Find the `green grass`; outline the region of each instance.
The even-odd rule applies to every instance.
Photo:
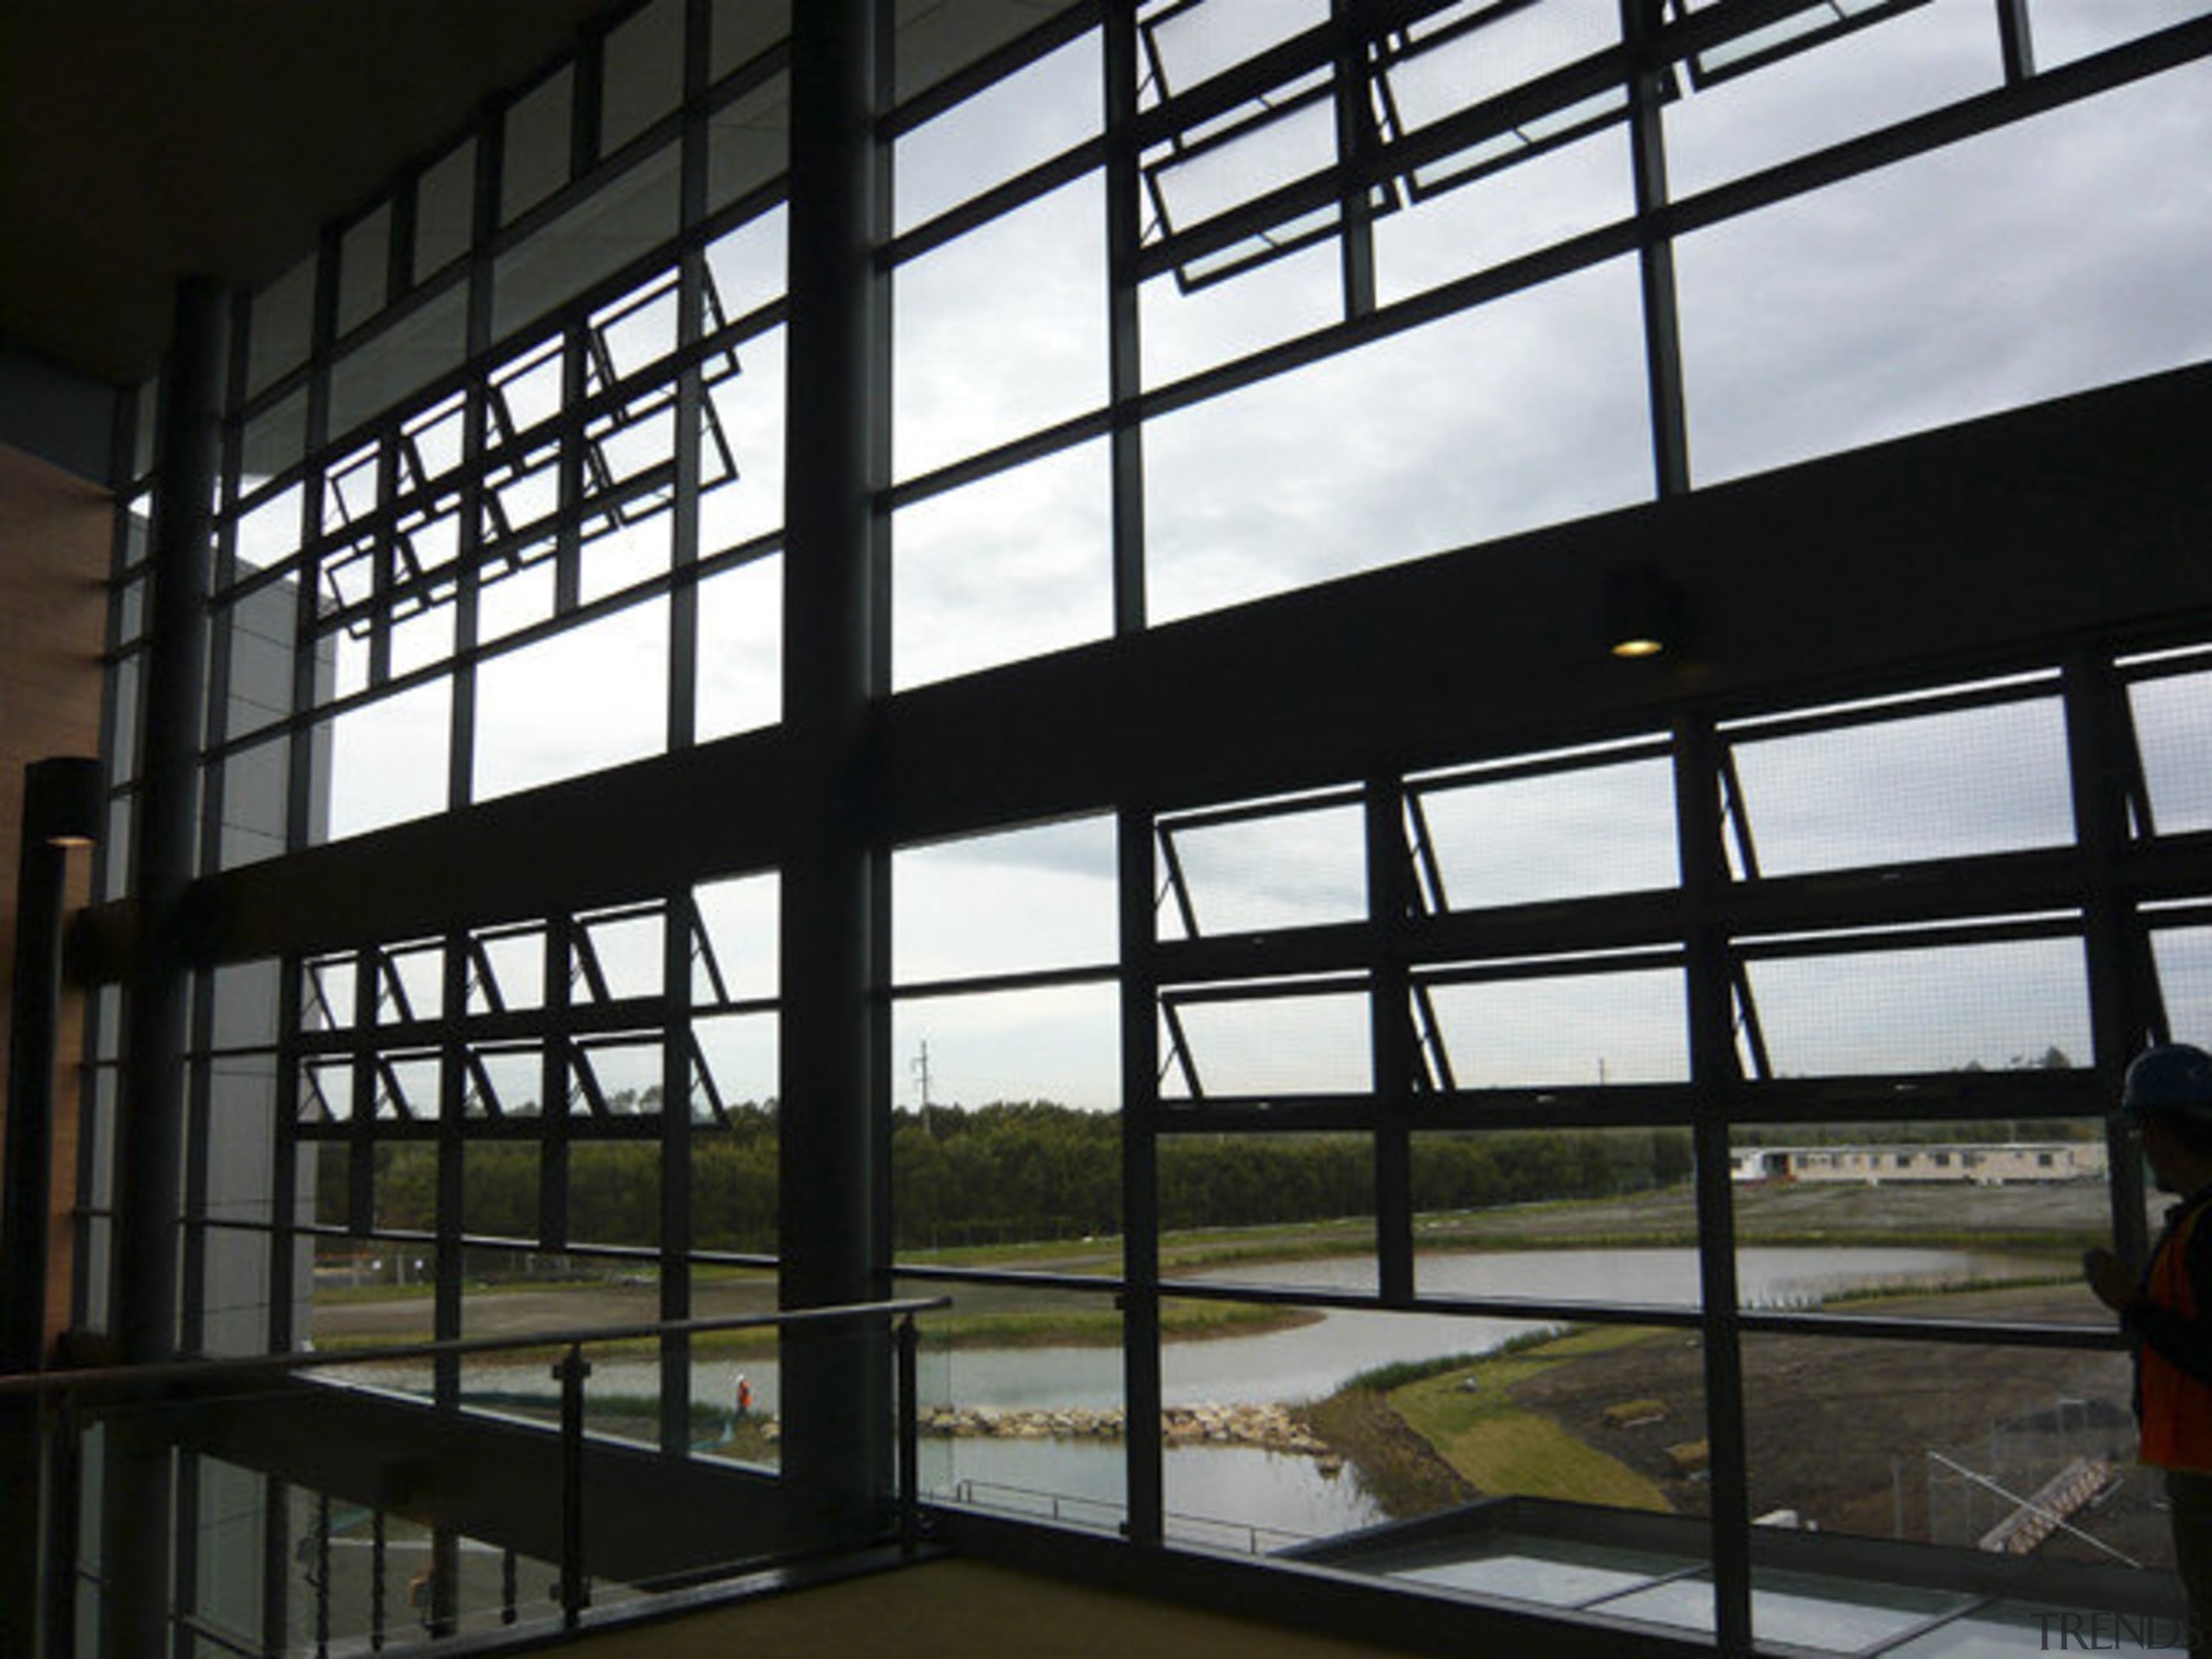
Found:
[[[1394,1389],[1388,1395],[1390,1406],[1446,1464],[1480,1492],[1560,1498],[1657,1512],[1671,1510],[1664,1495],[1646,1478],[1544,1416],[1512,1403],[1509,1389],[1557,1365],[1649,1339],[1649,1332],[1592,1327],[1538,1342],[1511,1353],[1502,1353]]]

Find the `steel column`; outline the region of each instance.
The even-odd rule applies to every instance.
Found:
[[[783,672],[785,727],[795,758],[782,815],[779,1300],[787,1309],[869,1300],[879,1275],[878,1143],[868,1111],[879,1058],[870,1001],[880,976],[864,801],[865,736],[875,658],[872,485],[880,466],[871,411],[880,393],[878,289],[869,259],[879,173],[871,124],[876,100],[878,9],[872,0],[824,0],[794,9],[791,73],[792,136],[789,222],[789,357],[807,368],[788,377],[787,452],[805,461],[787,474]],[[870,1536],[888,1469],[889,1372],[884,1332],[838,1324],[791,1331],[782,1346],[785,1484],[828,1541]]]
[[[117,1205],[111,1323],[125,1359],[154,1363],[175,1356],[177,1308],[175,1254],[189,975],[181,913],[192,874],[200,713],[207,652],[207,610],[224,320],[221,290],[209,279],[189,278],[179,285],[170,355],[162,382],[162,463],[149,554],[155,576],[147,658],[143,775],[132,883],[143,921],[129,990],[117,1136]],[[126,1417],[113,1423],[107,1444],[104,1567],[110,1594],[102,1625],[103,1651],[113,1659],[138,1659],[166,1649],[171,1539],[169,1452],[158,1436]]]

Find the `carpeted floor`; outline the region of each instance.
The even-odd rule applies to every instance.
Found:
[[[956,1559],[759,1599],[630,1631],[589,1637],[556,1649],[566,1659],[1369,1659],[1378,1649],[1151,1602]]]

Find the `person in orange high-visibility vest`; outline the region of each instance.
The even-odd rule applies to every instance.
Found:
[[[2190,1653],[2196,1659],[2212,1659],[2212,1221],[2205,1218],[2212,1202],[2212,1053],[2177,1043],[2146,1049],[2127,1069],[2118,1118],[2122,1127],[2139,1135],[2142,1150],[2158,1189],[2178,1196],[2144,1270],[2139,1275],[2108,1249],[2091,1249],[2083,1265],[2093,1292],[2120,1317],[2135,1353],[2141,1460],[2164,1471],[2177,1563],[2190,1599]]]

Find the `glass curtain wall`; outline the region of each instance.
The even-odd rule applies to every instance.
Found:
[[[2212,892],[2164,848],[2204,829],[2212,647],[2186,638],[1872,687],[1847,702],[1788,692],[1584,732],[1471,709],[1468,730],[1546,729],[1409,756],[1383,731],[1364,772],[1022,806],[1022,788],[924,834],[882,823],[881,1020],[886,1281],[956,1294],[937,1338],[926,1484],[944,1501],[1172,1543],[1262,1553],[1510,1498],[1516,1539],[1401,1565],[1408,1583],[1854,1650],[2024,1614],[1946,1591],[1943,1569],[1754,1549],[1754,1524],[1929,1549],[1982,1544],[2068,1477],[2100,1501],[2034,1541],[2055,1557],[2167,1566],[2148,1486],[2126,1463],[2126,1363],[2069,1266],[2086,1242],[2141,1244],[2148,1197],[2100,1121],[2120,1065],[2152,1037],[2203,1038]],[[969,694],[980,741],[1001,677],[1026,661],[2206,355],[2212,213],[2125,219],[2115,171],[2202,191],[2208,32],[2188,5],[2088,25],[2064,0],[1847,6],[1628,0],[1390,5],[1139,0],[1000,22],[890,7],[873,330],[886,384],[874,676],[883,701]],[[702,784],[770,779],[791,638],[781,607],[786,385],[787,16],[745,0],[629,6],[232,311],[196,868],[213,881],[348,842],[366,878],[449,837],[507,836],[512,866],[438,933],[331,924],[313,947],[196,976],[183,1260],[187,1346],[219,1353],[766,1307],[778,1252],[779,875],[760,815]],[[108,899],[125,896],[148,587],[145,442],[121,489],[110,651]],[[667,1344],[606,1394],[599,1427],[686,1451],[740,1370],[772,1421],[775,1359]],[[100,1325],[119,1014],[105,992],[94,1014],[82,1195],[86,1323]],[[532,823],[590,812],[595,868],[534,870]],[[625,801],[684,812],[648,880],[625,869]],[[454,1406],[502,1387],[449,1367],[397,1382]],[[2097,251],[1989,276],[2019,241]],[[1173,720],[1130,740],[1173,755]]]

